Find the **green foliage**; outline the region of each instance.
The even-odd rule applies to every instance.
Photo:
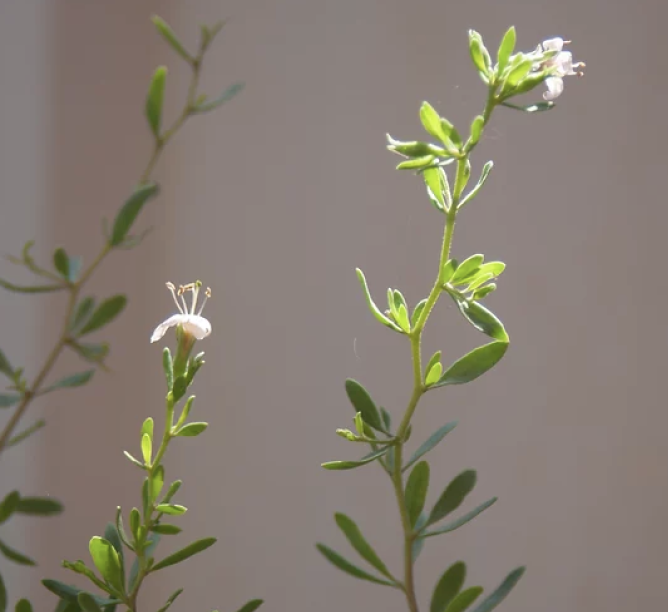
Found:
[[[325,558],[336,567],[342,571],[354,577],[371,582],[387,586],[397,586],[393,581],[385,580],[374,576],[354,565],[335,551],[320,543],[315,546]]]
[[[389,448],[388,446],[372,452],[358,460],[338,461],[333,461],[322,463],[321,466],[326,469],[331,470],[346,470],[353,469],[372,462],[384,456],[388,452]]]
[[[123,244],[127,238],[128,234],[140,212],[148,201],[157,195],[159,189],[157,184],[153,183],[147,183],[137,187],[135,191],[127,200],[115,218],[109,242],[111,247],[117,247]]]
[[[474,380],[489,370],[497,364],[506,352],[509,345],[507,342],[493,342],[477,348],[458,360],[451,366],[446,371],[438,381],[431,386],[434,388],[454,384],[460,384],[470,382]]]
[[[190,55],[171,28],[163,19],[156,15],[153,15],[152,21],[158,31],[172,48],[186,61],[190,64],[194,63],[194,58]]]
[[[457,426],[457,421],[451,421],[434,432],[415,452],[402,468],[403,472],[411,466],[427,453],[435,447],[438,443],[442,441],[445,436]]]
[[[205,550],[214,544],[218,539],[210,537],[196,541],[167,557],[153,566],[152,571],[154,572],[159,570],[181,562]]]
[[[511,572],[497,589],[491,594],[472,611],[475,612],[489,612],[498,606],[508,595],[515,586],[524,573],[525,569],[524,567],[519,567]]]
[[[476,471],[472,470],[466,470],[453,479],[444,491],[434,506],[429,516],[426,526],[432,525],[445,517],[458,508],[474,487],[477,479]]]
[[[496,502],[497,498],[493,497],[456,520],[450,522],[432,531],[424,532],[419,535],[422,537],[428,537],[451,532],[466,524]]]
[[[121,313],[127,303],[127,298],[123,295],[117,295],[103,301],[93,312],[91,316],[79,331],[80,336],[88,334],[101,328],[108,324]]]
[[[360,413],[365,423],[379,431],[384,431],[384,429],[378,409],[365,388],[358,382],[352,379],[347,379],[345,385],[347,395],[356,412]]]
[[[430,612],[444,612],[460,591],[465,581],[466,573],[466,565],[461,561],[454,564],[447,569],[436,584],[431,600],[430,607]]]
[[[428,491],[430,470],[427,461],[420,461],[412,470],[407,481],[405,489],[405,500],[406,508],[411,527],[414,527],[423,509]]]
[[[345,535],[351,545],[361,557],[382,574],[391,580],[394,580],[386,566],[371,546],[364,537],[356,524],[348,517],[340,512],[335,515],[336,523]]]
[[[204,100],[194,105],[192,109],[192,113],[199,114],[206,113],[216,109],[223,105],[229,101],[242,91],[245,85],[241,82],[237,82],[227,88],[217,97],[211,100]]]
[[[248,602],[237,611],[240,612],[254,612],[265,602],[260,599],[255,599]]]
[[[163,108],[167,69],[165,66],[160,66],[155,70],[150,84],[146,102],[145,113],[152,132],[156,139],[161,139],[161,134],[162,112]]]

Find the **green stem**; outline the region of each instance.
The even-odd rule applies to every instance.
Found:
[[[39,395],[41,387],[57,361],[63,349],[69,341],[69,323],[72,317],[81,289],[97,269],[113,248],[106,242],[103,247],[93,261],[83,272],[79,279],[68,287],[69,293],[69,298],[63,325],[58,339],[35,378],[32,385],[24,392],[21,400],[0,434],[0,455],[5,450],[12,435],[34,398]],[[196,99],[200,73],[202,57],[200,53],[193,63],[193,71],[187,94],[187,100],[181,113],[167,131],[154,141],[154,148],[147,164],[139,180],[140,184],[148,182],[165,146],[179,130],[191,114]]]
[[[419,612],[414,581],[414,563],[412,551],[416,537],[416,533],[411,524],[406,504],[402,471],[404,438],[420,400],[426,389],[423,382],[421,352],[422,333],[430,314],[443,291],[443,268],[449,258],[453,240],[457,209],[464,187],[468,157],[468,152],[463,158],[458,160],[453,195],[453,201],[447,213],[437,275],[435,282],[429,294],[423,310],[414,328],[409,335],[413,369],[413,392],[396,434],[398,441],[395,447],[394,466],[391,477],[400,514],[404,537],[404,591],[410,612]]]

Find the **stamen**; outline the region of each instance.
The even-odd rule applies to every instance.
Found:
[[[174,283],[168,282],[165,284],[172,295],[178,310],[183,314],[185,314],[183,311],[181,306],[180,306],[176,296]]]
[[[188,308],[184,297],[183,296],[186,290],[187,290],[187,286],[180,285],[179,287],[178,294],[181,299],[183,306],[182,310],[180,307],[180,311],[184,314],[188,314]]]
[[[210,299],[211,295],[211,289],[207,286],[205,293],[205,297],[197,313],[198,316],[200,316],[209,297]]]
[[[192,304],[190,314],[194,314],[197,302],[199,290],[201,286],[201,282],[197,282],[192,284],[192,286],[191,290],[193,294],[192,300]]]

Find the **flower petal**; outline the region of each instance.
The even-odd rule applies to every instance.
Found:
[[[563,38],[559,37],[554,38],[543,41],[542,46],[544,51],[554,51],[561,52],[563,48],[564,42]]]
[[[212,327],[209,321],[205,318],[199,315],[187,315],[181,323],[185,331],[194,336],[197,340],[201,340],[209,335],[212,331]]]
[[[545,84],[547,88],[547,91],[543,93],[543,98],[547,101],[551,101],[555,99],[560,96],[563,91],[564,87],[562,78],[558,76],[553,76],[545,79]]]
[[[181,314],[177,314],[170,317],[157,326],[152,335],[150,341],[151,343],[155,342],[163,337],[168,329],[184,322],[189,316]]]

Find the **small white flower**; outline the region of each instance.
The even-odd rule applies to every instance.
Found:
[[[536,50],[536,54],[542,54],[548,52],[557,52],[554,56],[539,62],[535,69],[541,71],[549,71],[550,75],[545,80],[547,91],[543,93],[543,98],[548,101],[555,100],[564,90],[563,77],[568,76],[583,76],[583,72],[574,70],[577,68],[584,67],[584,62],[573,63],[572,54],[563,50],[564,46],[571,41],[564,41],[560,36],[543,41]]]
[[[202,283],[198,281],[184,286],[179,286],[178,291],[171,282],[166,283],[167,288],[169,289],[180,313],[173,315],[164,321],[156,328],[151,337],[151,343],[161,339],[169,328],[181,325],[184,331],[200,341],[211,333],[212,329],[210,322],[205,318],[200,315],[207,300],[211,295],[211,291],[208,287],[205,292],[205,298],[196,314],[195,309],[197,304],[198,294]],[[183,294],[188,291],[193,292],[192,303],[190,310],[189,310]],[[181,300],[181,305],[177,298],[177,293]]]

